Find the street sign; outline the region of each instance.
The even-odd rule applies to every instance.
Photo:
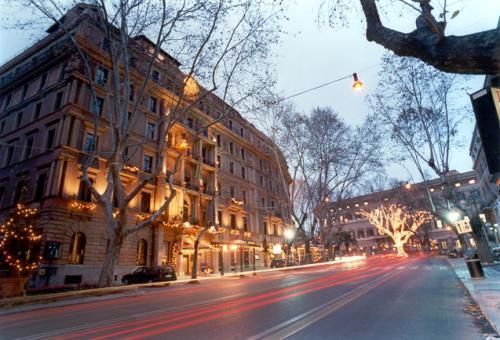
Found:
[[[471,233],[472,231],[472,230],[469,219],[467,218],[465,218],[465,219],[457,221],[456,224],[456,226],[458,234],[462,234]]]

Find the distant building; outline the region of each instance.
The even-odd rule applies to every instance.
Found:
[[[100,96],[92,106],[89,82],[83,70],[84,65],[66,35],[55,25],[47,29],[48,35],[0,67],[0,218],[20,200],[31,206],[40,207],[38,226],[43,232],[42,252],[44,256],[38,277],[38,284],[96,283],[106,251],[107,237],[104,215],[91,196],[89,189],[80,179],[82,166],[93,147],[102,153],[110,147],[109,118],[105,108],[110,98],[110,63],[103,49],[108,42],[95,24],[97,12],[93,6],[77,5],[64,16],[62,22],[72,29],[83,51],[92,57],[90,64],[95,76],[95,89]],[[220,227],[222,234],[206,234],[201,241],[198,265],[215,271],[251,270],[253,265],[262,266],[268,261],[273,247],[282,243],[285,224],[289,224],[287,203],[289,175],[284,157],[272,141],[232,109],[227,118],[210,125],[197,139],[194,131],[214,121],[228,104],[211,94],[198,104],[169,131],[165,168],[170,170],[178,152],[176,144],[187,141],[189,148],[174,178],[174,188],[178,193],[164,218],[126,238],[119,257],[116,280],[136,266],[172,264],[181,276],[191,273],[194,237],[197,231],[208,223]],[[127,167],[120,173],[122,181],[131,185],[144,173],[150,172],[158,146],[158,131],[161,117],[175,100],[185,75],[179,70],[179,62],[162,50],[153,67],[151,82],[130,132],[135,143],[127,151]],[[132,200],[127,218],[132,224],[149,215],[162,204],[168,188],[163,175],[154,183],[150,183]],[[135,69],[133,81],[139,82],[152,42],[142,36],[131,38],[135,55],[131,55]],[[98,191],[103,191],[106,181],[106,159],[98,157],[88,171]],[[94,112],[99,113],[98,144],[93,146]],[[137,94],[132,89],[130,101],[135,104]],[[186,223],[194,227],[185,228]]]
[[[341,230],[349,233],[356,242],[350,244],[351,252],[371,254],[391,251],[393,243],[388,236],[379,234],[374,226],[369,223],[367,219],[361,217],[358,211],[374,209],[382,205],[390,203],[397,203],[431,211],[433,204],[438,211],[440,206],[444,206],[442,193],[444,188],[440,179],[435,179],[424,182],[413,184],[402,185],[396,188],[354,197],[337,202],[333,202],[329,205],[330,215],[341,221]],[[438,250],[443,253],[460,245],[458,237],[444,220],[435,218],[427,225],[422,226],[415,236],[411,238],[407,245],[407,251],[419,251],[427,247]],[[448,183],[453,186],[453,190],[457,199],[463,203],[473,205],[478,199],[480,189],[475,171],[460,173],[452,170],[446,177]],[[471,237],[467,236],[467,242],[474,242]]]

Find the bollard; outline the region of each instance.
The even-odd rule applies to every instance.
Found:
[[[465,260],[470,274],[471,278],[484,278],[484,274],[480,260],[477,255],[476,253],[473,257]]]

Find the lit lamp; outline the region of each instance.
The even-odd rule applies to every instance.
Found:
[[[186,139],[182,139],[176,144],[176,148],[181,151],[185,151],[185,150],[189,149],[189,144]]]
[[[354,91],[358,91],[362,90],[364,86],[362,82],[358,79],[357,73],[353,73],[353,83],[352,87]]]
[[[289,242],[290,242],[294,239],[295,235],[295,230],[291,228],[287,228],[289,229],[285,229],[284,234],[285,239]]]
[[[460,213],[454,210],[453,210],[448,213],[448,220],[453,223],[457,222],[458,221],[460,217]]]
[[[183,93],[185,97],[192,98],[197,97],[199,92],[199,87],[196,81],[193,77],[194,76],[186,76],[184,80],[184,82]]]

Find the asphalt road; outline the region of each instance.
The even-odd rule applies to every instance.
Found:
[[[0,316],[0,338],[51,339],[137,339],[142,338],[173,339],[439,339],[484,339],[482,331],[472,317],[464,312],[467,303],[464,291],[445,259],[435,258],[415,258],[401,259],[385,257],[375,257],[351,263],[321,266],[285,271],[278,271],[252,276],[227,278],[205,281],[199,284],[184,284],[167,287],[142,289],[133,296],[109,297],[100,301],[81,300],[78,304],[27,311]]]

